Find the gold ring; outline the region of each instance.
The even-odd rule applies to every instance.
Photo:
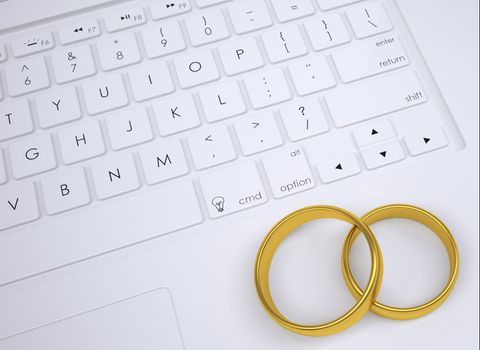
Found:
[[[259,299],[269,315],[281,326],[296,333],[311,336],[324,336],[339,332],[349,327],[362,318],[370,309],[380,289],[383,271],[383,265],[381,253],[377,241],[368,226],[355,215],[343,209],[331,206],[311,206],[292,212],[279,221],[268,233],[261,245],[257,255],[255,266],[255,284]],[[303,325],[289,321],[277,308],[272,298],[269,286],[269,272],[272,259],[277,248],[283,240],[287,236],[297,227],[307,222],[322,218],[327,218],[343,220],[357,227],[365,236],[370,249],[371,261],[370,276],[365,291],[361,291],[356,303],[348,312],[331,322],[318,325]]]
[[[403,218],[416,221],[426,226],[434,232],[440,239],[443,243],[447,251],[449,257],[450,267],[449,279],[443,290],[434,298],[426,303],[418,306],[406,308],[398,308],[385,305],[375,300],[370,310],[380,316],[392,319],[403,320],[418,318],[431,312],[441,305],[447,298],[453,289],[458,275],[459,257],[458,250],[454,239],[447,227],[436,217],[427,211],[420,208],[409,205],[401,204],[393,204],[380,207],[373,210],[364,215],[361,219],[367,226],[384,219],[393,218]],[[354,226],[349,232],[345,241],[342,254],[342,269],[345,281],[349,289],[356,299],[363,298],[364,293],[355,280],[351,272],[349,262],[349,255],[352,245],[359,233],[358,228]]]

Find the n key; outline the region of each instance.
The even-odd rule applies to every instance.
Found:
[[[35,190],[33,183],[28,182],[17,186],[8,188],[0,191],[0,230],[2,230],[18,225],[35,220],[39,218],[39,212]]]

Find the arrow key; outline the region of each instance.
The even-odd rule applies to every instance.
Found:
[[[389,120],[382,120],[360,127],[353,131],[353,135],[356,143],[359,148],[365,147],[375,143],[384,141],[390,138],[395,138],[395,132],[391,123]]]
[[[328,183],[336,181],[360,173],[360,166],[354,153],[339,155],[329,159],[327,159],[319,163],[316,167],[320,177],[323,183]]]
[[[404,140],[410,153],[415,156],[435,150],[444,147],[448,145],[448,141],[446,136],[443,130],[440,127],[436,128],[422,131],[407,135]]]
[[[392,141],[392,142],[380,144],[376,146],[365,149],[361,151],[362,157],[368,169],[373,169],[387,165],[404,159],[405,155],[399,142],[397,141]]]

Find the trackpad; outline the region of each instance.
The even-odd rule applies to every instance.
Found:
[[[0,348],[11,350],[40,349],[59,350],[91,350],[102,349],[129,350],[134,349],[151,350],[155,349],[182,350],[184,349],[170,293],[166,288],[162,288],[104,306],[22,334],[0,341]]]

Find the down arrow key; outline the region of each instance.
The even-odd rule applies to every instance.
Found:
[[[400,144],[397,140],[396,140],[385,143],[361,150],[361,154],[366,166],[369,169],[374,169],[388,165],[392,163],[397,162],[404,159],[405,157],[404,153]]]

